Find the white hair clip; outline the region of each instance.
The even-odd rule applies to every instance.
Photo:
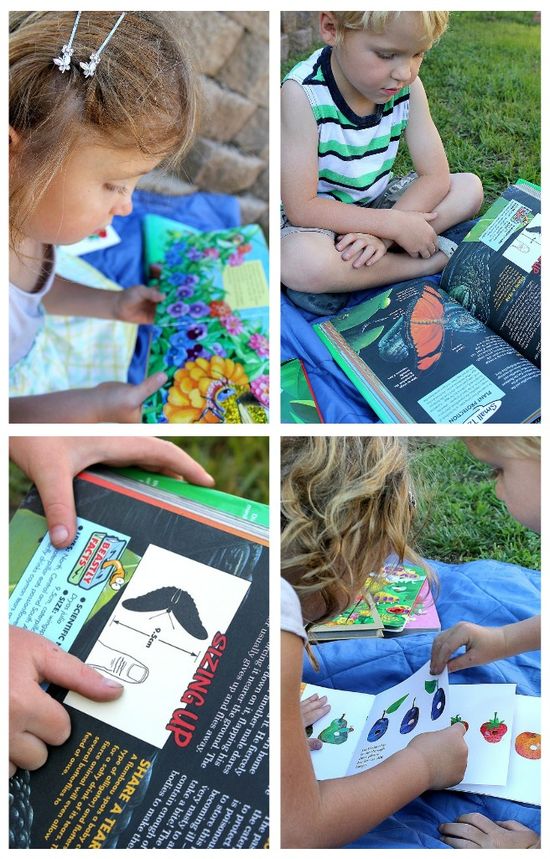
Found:
[[[72,46],[81,14],[81,12],[77,12],[70,38],[67,44],[62,46],[61,56],[53,59],[54,64],[58,66],[59,71],[62,73],[70,69],[71,60],[74,50]]]
[[[126,14],[124,11],[119,17],[112,29],[97,51],[93,52],[90,56],[88,63],[80,62],[79,64],[83,71],[86,78],[93,76],[101,57],[100,56],[102,52],[112,37],[122,21]]]

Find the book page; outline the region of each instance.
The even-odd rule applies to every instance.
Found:
[[[183,693],[189,697],[181,703],[200,703],[225,649],[225,634],[250,586],[249,582],[151,544],[147,549],[122,597],[86,660],[87,664],[123,684],[124,692],[120,699],[106,704],[93,702],[71,691],[63,701],[71,706],[159,748],[163,747],[169,736],[168,722]],[[208,672],[197,680],[195,689],[187,689],[198,669]]]
[[[469,726],[464,737],[469,749],[467,768],[462,783],[474,782],[481,784],[505,785],[507,781],[513,728],[515,704],[515,684],[501,684],[494,683],[469,685],[457,684],[451,685],[449,689],[450,715],[452,719],[458,717]]]

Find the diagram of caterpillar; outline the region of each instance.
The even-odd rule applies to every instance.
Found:
[[[115,702],[98,704],[72,692],[66,696],[65,703],[159,748],[163,747],[168,737],[166,725],[174,706],[191,679],[206,651],[227,630],[250,586],[250,582],[151,544],[146,550],[122,596],[87,658],[86,662],[102,673],[120,682],[124,687],[123,695]]]

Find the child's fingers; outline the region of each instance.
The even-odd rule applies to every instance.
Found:
[[[152,375],[139,384],[131,387],[131,402],[134,407],[138,407],[149,397],[162,387],[166,382],[168,378],[165,372],[160,372]]]
[[[199,485],[212,486],[215,482],[211,475],[198,463],[190,456],[173,443],[155,438],[145,438],[141,437],[133,439],[114,439],[105,440],[101,461],[114,465],[125,465],[132,464],[142,468],[175,477],[181,477],[188,481]]]
[[[155,303],[160,303],[166,298],[166,294],[161,292],[154,287],[146,287],[147,292],[146,295],[147,298]]]
[[[356,233],[351,233],[339,236],[337,241],[336,248],[338,251],[342,251],[351,244],[356,241],[357,237]]]
[[[376,253],[376,248],[371,245],[367,245],[363,250],[353,262],[352,264],[354,268],[359,268],[366,264],[372,257]]]
[[[36,770],[45,764],[48,756],[47,746],[38,738],[32,734],[25,732],[18,735],[10,742],[10,777],[13,775],[17,767],[28,770]]]
[[[42,653],[37,655],[37,666],[42,679],[78,693],[92,700],[101,701],[113,700],[119,697],[123,690],[122,684],[109,677],[106,677],[73,655],[65,652],[60,648],[44,639]]]
[[[385,246],[379,247],[371,258],[366,264],[370,266],[374,264],[384,256],[386,252]]]
[[[40,464],[40,468],[36,468],[32,475],[42,503],[47,521],[50,538],[53,545],[59,549],[70,544],[76,532],[76,515],[73,490],[73,473],[68,462],[62,458],[50,457],[43,460]]]

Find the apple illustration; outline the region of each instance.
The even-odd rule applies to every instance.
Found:
[[[368,742],[374,742],[380,739],[386,733],[389,723],[389,721],[385,714],[386,711],[383,711],[382,717],[377,720],[373,725],[370,730],[367,738]]]
[[[413,705],[404,715],[400,728],[400,734],[406,734],[412,731],[417,725],[419,717],[419,708],[415,704],[415,699],[413,699]]]
[[[536,760],[541,758],[541,735],[533,732],[523,732],[515,738],[515,749],[517,754],[525,758]]]
[[[484,739],[490,743],[496,743],[500,742],[503,736],[504,736],[508,729],[503,720],[499,720],[495,711],[494,718],[482,724],[480,730]]]

